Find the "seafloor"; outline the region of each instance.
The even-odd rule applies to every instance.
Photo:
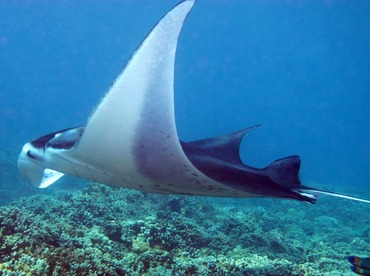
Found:
[[[232,199],[155,195],[124,189],[115,189],[97,184],[80,185],[77,180],[70,178],[50,189],[39,192],[20,179],[14,162],[15,157],[3,152],[0,156],[0,194],[0,257],[0,275],[351,275],[346,255],[370,255],[370,207],[366,204],[323,196],[313,205],[288,200],[266,199]],[[75,184],[79,189],[71,189]]]

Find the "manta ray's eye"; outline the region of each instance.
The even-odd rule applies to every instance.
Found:
[[[41,161],[42,159],[42,158],[32,153],[31,150],[28,150],[26,153],[28,157],[32,158],[33,159]]]
[[[29,149],[26,153],[28,157],[35,159],[37,158],[32,154],[30,150]]]

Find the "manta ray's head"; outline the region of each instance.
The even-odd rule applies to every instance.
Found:
[[[38,187],[43,176],[44,166],[43,164],[45,159],[45,152],[43,148],[39,148],[33,145],[32,142],[29,142],[24,145],[18,159],[18,167],[23,177],[32,183],[33,185]]]
[[[83,127],[78,127],[59,131],[48,134],[25,144],[20,152],[18,160],[18,167],[23,177],[33,184],[35,186],[41,188],[46,188],[64,175],[61,173],[52,169],[53,165],[54,154],[60,151],[70,150],[76,146],[83,132]]]

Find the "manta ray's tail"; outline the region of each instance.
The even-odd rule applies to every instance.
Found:
[[[317,194],[322,194],[366,203],[370,203],[370,200],[341,194],[329,191],[322,190],[309,187],[302,185],[299,179],[300,160],[299,156],[291,156],[277,160],[271,164],[267,168],[269,177],[276,183],[283,187],[288,188],[292,193],[290,197],[313,204],[315,203],[317,198]]]
[[[346,195],[336,193],[328,191],[318,189],[307,187],[302,186],[302,187],[296,190],[297,192],[302,194],[306,194],[306,192],[311,192],[317,194],[323,194],[335,197],[337,197],[352,200],[361,202],[368,203],[370,204],[370,200]]]

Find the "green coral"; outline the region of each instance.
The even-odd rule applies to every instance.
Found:
[[[23,198],[9,206],[0,207],[0,275],[144,275],[340,275],[349,273],[349,266],[344,258],[348,254],[368,254],[370,238],[368,225],[359,222],[354,231],[347,211],[361,212],[363,221],[370,221],[370,212],[364,210],[365,206],[347,201],[340,202],[329,199],[312,206],[291,201],[243,199],[227,199],[179,196],[151,195],[135,191],[111,188],[97,184],[92,184],[80,191],[57,193],[53,195],[37,195]],[[335,209],[336,213],[327,212]]]

